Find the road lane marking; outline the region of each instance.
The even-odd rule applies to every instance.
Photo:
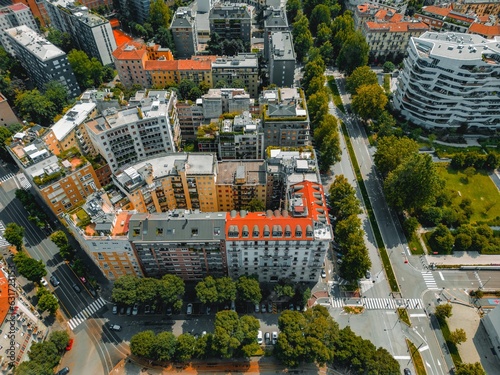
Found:
[[[441,280],[445,281],[443,280],[445,280],[443,275],[442,272],[439,272],[439,274],[441,278]]]
[[[427,315],[425,314],[410,314],[410,317],[427,317]]]
[[[429,349],[429,346],[427,345],[419,349],[419,352],[422,352]]]
[[[408,360],[412,358],[409,356],[393,356],[394,359],[399,360]]]

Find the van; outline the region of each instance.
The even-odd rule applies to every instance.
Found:
[[[258,333],[257,340],[258,344],[262,344],[263,342],[263,335],[262,331],[259,330]]]

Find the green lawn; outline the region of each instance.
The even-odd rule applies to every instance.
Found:
[[[329,77],[328,80],[328,85],[331,91],[332,95],[332,99],[335,106],[341,111],[345,113],[345,111],[341,98],[339,94],[338,88],[334,77]]]
[[[406,338],[406,342],[411,356],[414,367],[416,371],[417,375],[426,375],[427,373],[424,365],[423,360],[417,348],[410,340]]]
[[[483,171],[479,171],[467,181],[465,174],[460,171],[455,170],[446,165],[437,164],[436,167],[439,174],[446,182],[446,187],[454,192],[453,203],[459,204],[464,197],[470,198],[472,202],[472,207],[474,212],[471,218],[471,223],[493,219],[497,216],[500,209],[500,195],[498,190],[487,174]]]

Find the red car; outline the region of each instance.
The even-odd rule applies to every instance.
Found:
[[[70,339],[66,348],[66,351],[70,351],[71,350],[73,345],[74,339]]]

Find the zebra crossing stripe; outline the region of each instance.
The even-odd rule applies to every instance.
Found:
[[[414,298],[412,299],[403,299],[399,300],[388,298],[364,298],[359,300],[359,303],[353,305],[364,306],[368,310],[393,310],[400,307],[402,308],[415,309],[423,309],[423,300]],[[332,308],[342,308],[346,305],[342,299],[332,299]]]
[[[422,274],[424,281],[426,285],[429,290],[439,290],[439,288],[438,288],[433,274],[432,273],[432,272],[427,271],[423,271]]]
[[[11,173],[9,174],[8,174],[4,176],[3,175],[0,179],[0,183],[4,182],[8,180],[14,176],[14,175],[15,174]]]
[[[106,304],[106,302],[100,297],[99,299],[95,301],[68,321],[68,324],[71,330],[73,330],[81,324],[88,318],[90,317]]]

